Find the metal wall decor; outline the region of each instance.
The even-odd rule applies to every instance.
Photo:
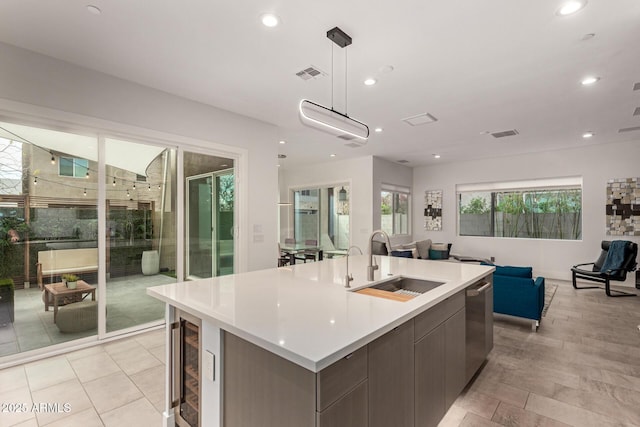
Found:
[[[429,191],[425,191],[425,207],[424,211],[425,223],[425,230],[432,231],[442,231],[442,208],[443,190],[431,190]]]
[[[606,223],[606,234],[617,236],[636,236],[640,235],[640,189],[639,182],[640,178],[608,179],[607,186]]]

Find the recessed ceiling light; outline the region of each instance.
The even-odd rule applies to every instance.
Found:
[[[384,128],[378,127],[374,129],[374,132],[379,133],[380,133],[384,130],[382,129]]]
[[[373,78],[367,78],[364,82],[365,85],[370,86],[375,85],[377,82],[377,80]]]
[[[590,76],[585,78],[581,81],[582,86],[583,85],[591,85],[599,81],[600,79],[600,77],[592,76]]]
[[[282,145],[286,144],[286,141],[282,140],[281,140],[280,139],[279,144],[284,144]]]
[[[331,156],[332,158],[337,156],[335,155],[337,154],[330,154],[330,158]]]
[[[272,28],[278,26],[280,21],[277,15],[270,13],[266,13],[262,15],[261,16],[261,23],[267,27]]]
[[[433,157],[436,159],[438,159],[442,157],[438,154],[433,154]]]
[[[594,133],[590,131],[583,133],[582,137],[585,139],[586,139],[590,138],[594,136]]]
[[[574,0],[570,1],[564,2],[556,12],[557,15],[562,16],[566,16],[571,15],[579,11],[585,7],[587,3],[587,0]]]
[[[101,13],[101,9],[94,5],[87,5],[86,7],[88,12],[95,15],[100,15]]]

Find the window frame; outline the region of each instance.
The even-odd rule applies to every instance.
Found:
[[[380,227],[382,230],[382,207],[383,193],[391,193],[391,215],[392,223],[390,237],[401,236],[408,236],[412,233],[411,229],[412,207],[411,200],[412,200],[410,188],[403,187],[387,184],[382,184],[380,192],[380,209],[381,207],[380,216]],[[406,196],[407,203],[406,212],[407,217],[406,220],[406,232],[401,232],[404,230],[398,230],[398,226],[396,217],[398,206],[398,200],[400,195]]]
[[[583,236],[583,217],[584,193],[582,177],[562,177],[531,180],[468,184],[456,185],[457,237],[478,237],[545,240],[582,241]],[[485,231],[489,234],[482,234],[483,229],[477,228],[481,232],[474,234],[463,234],[463,209],[471,204],[462,205],[462,200],[464,195],[470,196],[479,195],[468,200],[468,202],[482,196],[487,203],[485,207],[486,212],[469,212],[465,214],[486,214],[489,228]],[[551,200],[564,190],[567,196],[571,197],[570,192],[579,191],[579,209],[567,211],[557,210],[561,204],[557,201],[549,211],[544,211],[543,203],[538,204],[537,195],[546,194],[552,195]],[[524,223],[520,224],[520,211],[517,215],[515,225],[511,232],[505,234],[505,224],[499,225],[498,214],[502,213],[504,222],[506,215],[515,215],[516,212],[510,212],[500,209],[500,201],[507,199],[511,195],[518,195],[522,198],[520,207],[523,209]],[[559,222],[568,220],[572,228],[567,236],[563,236],[564,228],[550,229],[544,225],[547,214],[555,214]],[[563,217],[562,214],[574,214],[574,219]],[[522,234],[522,224],[526,229],[526,233]],[[527,218],[531,214],[531,223]],[[507,223],[513,219],[506,218]]]
[[[71,157],[61,156],[60,155],[58,163],[58,176],[68,178],[86,178],[87,174],[89,170],[89,160],[85,159]],[[72,168],[72,174],[70,175],[62,174],[61,168],[62,166],[63,160],[71,162]],[[84,174],[76,175],[77,168],[84,168]],[[86,166],[80,165],[79,166],[78,161],[86,162]]]

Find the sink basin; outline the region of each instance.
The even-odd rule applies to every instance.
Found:
[[[404,277],[401,276],[363,288],[356,290],[357,293],[404,302],[412,299],[439,286],[444,284],[444,282],[440,282]]]

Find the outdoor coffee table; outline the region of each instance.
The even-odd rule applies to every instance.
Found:
[[[54,283],[45,285],[45,311],[48,311],[50,303],[49,302],[51,298],[53,300],[54,316],[54,323],[56,322],[59,300],[68,297],[75,300],[78,296],[82,300],[91,293],[92,301],[95,301],[95,293],[96,287],[89,285],[84,280],[78,280],[76,289],[70,289],[66,287],[64,283]]]

